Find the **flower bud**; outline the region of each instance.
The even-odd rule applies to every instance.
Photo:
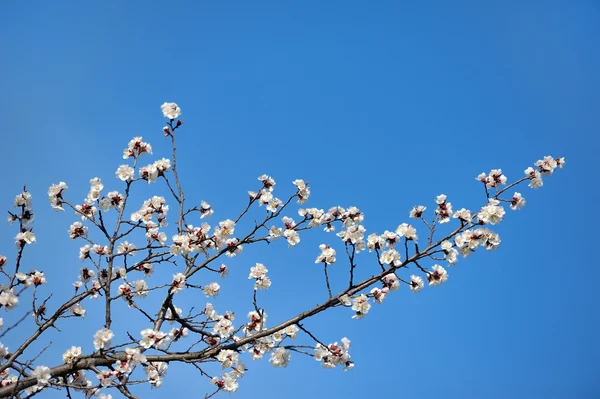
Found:
[[[182,120],[179,119],[177,122],[176,126],[179,127],[183,124]]]

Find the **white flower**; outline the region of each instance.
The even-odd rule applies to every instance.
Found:
[[[217,360],[222,363],[221,364],[223,369],[233,367],[238,363],[239,356],[238,352],[231,350],[222,350],[218,353],[217,358]]]
[[[315,261],[315,263],[319,263],[332,264],[336,262],[336,251],[328,245],[322,244],[318,247],[321,249],[322,253],[318,255],[318,256]]]
[[[340,296],[339,300],[341,301],[339,302],[345,306],[351,306],[351,301],[350,297],[346,294],[343,294],[345,295]]]
[[[511,209],[514,210],[522,209],[525,205],[526,201],[519,192],[515,192],[511,201],[510,206]]]
[[[4,358],[5,356],[9,354],[9,350],[8,347],[4,346],[4,344],[0,343],[0,358]]]
[[[128,144],[128,148],[125,149],[123,153],[123,159],[127,159],[131,157],[137,158],[144,153],[152,154],[152,146],[148,143],[141,141],[144,139],[140,136],[138,137],[134,137]]]
[[[123,181],[131,180],[134,178],[134,174],[135,172],[133,168],[127,165],[121,165],[117,170],[115,173],[116,177]]]
[[[261,192],[261,194],[259,198],[259,206],[261,206],[265,204],[267,204],[274,198],[272,193],[271,192],[264,189],[262,189]]]
[[[136,251],[135,252],[136,246],[132,243],[127,242],[129,241],[125,241],[120,244],[119,244],[117,248],[117,252],[118,254],[122,254],[135,255]]]
[[[49,381],[52,377],[50,373],[50,368],[46,366],[37,366],[31,374],[37,379],[37,384],[41,386],[43,386],[47,385]]]
[[[245,330],[248,336],[253,332],[257,332],[264,328],[266,321],[267,316],[266,312],[262,311],[260,315],[257,311],[252,311],[248,313],[248,317],[251,321],[245,325]]]
[[[538,170],[534,170],[531,166],[524,171],[525,175],[529,177],[531,180],[529,184],[530,187],[535,189],[539,188],[543,186],[542,174]]]
[[[177,118],[181,115],[181,111],[179,107],[176,103],[173,102],[169,103],[166,102],[161,105],[161,109],[164,116],[167,118],[172,120]]]
[[[423,212],[427,209],[425,206],[420,205],[418,206],[414,206],[412,210],[410,211],[409,216],[411,218],[416,219],[420,219],[422,216]]]
[[[201,220],[202,218],[211,216],[214,212],[212,208],[206,201],[202,201],[201,203],[200,210],[199,208],[201,216],[200,215]]]
[[[401,223],[396,230],[396,233],[400,236],[404,236],[406,239],[416,241],[418,240],[416,229],[412,226],[406,223]]]
[[[487,205],[483,207],[477,216],[483,223],[495,225],[501,222],[505,214],[504,208],[499,205],[499,201],[495,199],[490,199]]]
[[[315,360],[323,362],[321,367],[328,368],[334,368],[338,365],[344,365],[344,371],[352,369],[354,365],[350,360],[349,349],[351,344],[350,340],[345,337],[343,337],[341,346],[336,342],[325,347],[321,344],[317,344],[314,351],[314,356]]]
[[[487,188],[491,188],[506,184],[507,177],[502,174],[502,169],[494,169],[490,171],[489,176],[487,176],[484,172],[477,176],[476,180],[478,180],[485,184]]]
[[[280,199],[276,198],[274,198],[267,202],[267,204],[266,209],[271,212],[276,212],[278,208],[279,207],[283,205],[283,203]]]
[[[424,282],[422,278],[418,276],[414,275],[411,275],[410,289],[411,289],[413,293],[419,292],[424,286]]]
[[[156,182],[158,175],[158,170],[154,164],[150,164],[148,165],[140,168],[139,171],[139,177],[144,180],[145,180],[149,183]]]
[[[0,306],[1,306],[5,308],[5,310],[10,310],[18,305],[19,301],[17,296],[14,293],[13,289],[8,289],[4,288],[0,294]]]
[[[173,280],[171,284],[171,292],[176,294],[183,290],[185,287],[186,278],[185,274],[181,273],[176,273],[178,274],[173,275]]]
[[[170,253],[174,255],[185,255],[191,252],[193,249],[190,243],[190,237],[187,235],[175,235],[172,237],[173,243],[170,247]]]
[[[448,277],[447,271],[442,267],[438,265],[434,265],[433,268],[433,273],[429,273],[427,274],[427,278],[429,281],[429,285],[434,286],[438,286],[442,284],[447,281]]]
[[[70,227],[68,231],[70,238],[74,240],[78,238],[79,237],[86,237],[88,232],[88,228],[85,226],[83,226],[81,222],[74,222]]]
[[[441,248],[444,252],[445,254],[445,258],[449,263],[452,267],[458,260],[458,253],[457,249],[453,248],[453,244],[448,240],[444,240],[441,244]]]
[[[283,347],[279,347],[273,352],[269,361],[273,367],[287,367],[290,361],[290,352],[284,348]]]
[[[219,226],[215,228],[215,233],[213,234],[219,238],[225,239],[228,238],[234,233],[235,229],[235,222],[229,219],[224,221],[219,222]]]
[[[95,350],[103,349],[111,345],[111,340],[114,336],[114,333],[110,330],[106,328],[102,328],[104,329],[98,330],[95,334],[93,343]]]
[[[401,263],[401,258],[399,252],[394,249],[389,249],[387,250],[382,252],[379,259],[381,263],[395,267],[400,265]]]
[[[283,235],[285,237],[288,242],[288,247],[292,247],[296,245],[300,242],[300,236],[295,230],[285,229]]]
[[[127,359],[129,364],[132,365],[136,365],[147,362],[146,356],[141,353],[139,348],[126,348],[125,351],[127,355]]]
[[[32,273],[34,274],[30,274],[27,279],[26,284],[28,286],[35,285],[33,286],[38,286],[46,283],[47,281],[46,280],[43,272],[36,271]]]
[[[62,204],[63,204],[62,199],[62,192],[68,188],[65,182],[61,182],[57,185],[52,185],[48,190],[48,195],[52,208],[58,211],[63,211]]]
[[[32,231],[27,230],[25,231],[19,232],[15,237],[15,244],[18,246],[26,244],[32,244],[36,242],[36,238]]]
[[[278,228],[274,226],[272,226],[269,230],[269,235],[270,239],[275,240],[279,239],[283,233],[283,229],[282,228]]]
[[[286,229],[293,229],[296,225],[295,221],[291,218],[286,216],[282,218],[282,220]]]
[[[362,225],[356,224],[349,224],[346,229],[339,232],[337,236],[341,237],[343,242],[355,244],[357,247],[357,253],[360,247],[364,247],[364,242],[363,240],[366,229]],[[347,218],[345,223],[349,221],[352,219]]]
[[[285,334],[289,336],[291,339],[295,339],[299,331],[299,328],[294,324],[292,324],[284,329]]]
[[[263,183],[264,190],[265,189],[272,192],[273,190],[273,188],[276,183],[271,177],[265,174],[264,174],[260,176],[257,179]]]
[[[145,329],[140,332],[142,339],[138,343],[143,347],[147,349],[154,345],[157,349],[165,346],[169,341],[169,335],[163,332],[150,329]]]
[[[88,199],[85,199],[86,203],[82,205],[75,205],[75,213],[77,216],[81,216],[81,220],[85,220],[87,219],[94,220],[94,217],[98,211],[95,206],[92,206],[93,202]]]
[[[221,390],[225,392],[235,392],[238,387],[238,383],[234,376],[229,373],[225,373],[227,374],[223,374],[221,380],[217,377],[213,377],[211,381],[212,384],[217,386]]]
[[[223,316],[219,316],[218,321],[213,328],[214,333],[218,334],[222,337],[224,338],[228,338],[234,331],[234,327],[232,321],[228,318]]]
[[[31,195],[32,194],[27,191],[23,191],[22,193],[18,194],[15,198],[14,203],[14,207],[22,207],[26,210],[31,210],[32,208],[31,199]]]
[[[468,210],[464,208],[463,208],[459,210],[455,212],[454,211],[453,218],[454,218],[458,219],[463,222],[467,223],[471,222],[472,218],[471,212]]]
[[[249,277],[248,276],[249,279],[254,278],[259,278],[265,275],[268,271],[268,269],[261,263],[256,263],[256,265],[252,267],[251,266]]]
[[[371,296],[372,294],[375,302],[380,304],[384,302],[386,296],[389,292],[389,288],[385,288],[381,289],[377,287],[374,287],[370,292]]]
[[[167,363],[161,362],[149,362],[144,369],[147,375],[149,383],[151,384],[153,388],[157,388],[161,386],[165,375],[167,370]]]
[[[451,203],[447,202],[447,199],[446,195],[442,194],[436,197],[436,201],[439,207],[435,210],[435,214],[440,218],[440,223],[445,223],[449,222],[451,217],[453,213],[452,211],[452,207]]]
[[[545,156],[543,160],[536,161],[535,165],[539,168],[540,172],[545,175],[549,175],[553,173],[556,167],[560,166],[561,169],[564,165],[564,158],[555,159],[551,156]]]
[[[153,165],[156,169],[158,173],[158,176],[161,176],[170,169],[171,165],[169,159],[163,158],[162,159],[155,161]]]
[[[85,316],[86,311],[82,306],[80,303],[75,303],[70,309],[73,315],[75,316],[84,318]]]
[[[250,273],[248,278],[251,279],[253,278],[256,279],[255,285],[255,289],[266,289],[270,287],[271,283],[270,279],[266,275],[268,269],[264,265],[260,263],[256,263],[256,266],[251,267]]]
[[[64,352],[62,356],[63,362],[66,363],[70,364],[75,362],[76,358],[81,357],[82,355],[82,348],[80,347],[72,346],[71,348]]]
[[[213,282],[202,288],[204,294],[208,297],[216,297],[218,294],[220,290],[220,286],[217,282]]]
[[[380,236],[375,233],[371,233],[367,238],[367,246],[370,252],[377,250],[379,250],[383,248],[385,244],[385,240],[384,237]]]
[[[298,179],[293,181],[293,184],[297,187],[298,203],[302,204],[307,202],[310,195],[310,190],[304,180]]]
[[[139,297],[144,297],[148,295],[148,285],[145,280],[140,279],[134,281],[135,295]]]
[[[223,264],[220,266],[219,273],[221,277],[221,278],[225,278],[229,273],[229,270],[225,264]]]
[[[385,275],[382,279],[382,280],[384,284],[384,288],[387,288],[395,291],[399,289],[400,287],[400,282],[398,278],[394,273],[392,273]]]
[[[364,294],[362,294],[354,298],[352,308],[356,313],[353,317],[354,318],[360,318],[364,317],[365,314],[367,314],[371,307],[371,306],[368,301],[368,297]]]
[[[225,245],[227,248],[226,256],[230,257],[234,257],[242,252],[243,248],[243,246],[239,244],[239,240],[236,238],[232,238],[234,239],[229,239],[225,240]]]

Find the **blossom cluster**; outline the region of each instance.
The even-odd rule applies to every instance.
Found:
[[[131,157],[133,158],[137,158],[141,155],[145,153],[152,154],[152,147],[149,143],[142,141],[144,137],[138,136],[140,137],[134,137],[128,144],[127,148],[123,152],[123,159],[127,159]]]
[[[316,346],[314,350],[314,357],[316,361],[322,362],[322,367],[327,368],[334,368],[337,366],[344,366],[344,371],[350,370],[354,367],[354,363],[350,359],[349,349],[351,344],[350,340],[344,337],[341,341],[341,344],[335,343],[325,346],[319,343]]]
[[[409,218],[425,225],[425,239],[421,228],[403,222],[381,234],[368,232],[364,225],[365,215],[357,207],[301,208],[294,218],[281,214],[295,198],[299,204],[306,204],[312,194],[309,184],[299,178],[292,182],[295,188],[287,201],[275,197],[276,180],[268,174],[257,176],[261,185],[257,192],[249,191],[249,205],[237,219],[223,219],[212,226],[203,221],[197,225],[186,222],[195,211],[202,220],[214,214],[214,208],[206,201],[188,210],[183,208],[183,198],[173,152],[173,161],[163,158],[139,168],[139,157],[153,152],[152,145],[135,136],[123,152],[123,159],[133,158],[132,165],[120,165],[114,175],[125,185],[122,191],[111,191],[103,196],[104,184],[98,176],[90,180],[90,190],[81,205],[71,205],[63,196],[67,186],[63,181],[47,190],[51,206],[58,211],[69,206],[81,220],[71,224],[68,230],[69,238],[87,241],[79,250],[79,258],[87,266],[80,269],[74,296],[57,317],[86,317],[83,299],[105,297],[108,306],[119,297],[153,323],[125,345],[112,345],[115,336],[108,316],[106,326],[96,331],[92,341],[95,352],[86,356],[80,346],[71,346],[62,355],[62,362],[72,366],[72,373],[53,378],[56,369],[41,365],[29,368],[35,384],[26,390],[30,396],[45,388],[63,384],[92,396],[109,399],[110,395],[100,393],[101,388],[123,388],[136,367],[143,368],[145,379],[154,389],[162,385],[167,369],[167,362],[149,362],[147,358],[172,361],[184,353],[170,350],[173,344],[195,333],[198,337],[185,353],[198,344],[205,344],[209,359],[201,358],[196,362],[218,361],[222,369],[214,377],[202,371],[220,391],[235,392],[247,368],[241,360],[243,355],[255,360],[266,358],[273,367],[286,368],[297,352],[311,355],[326,368],[343,367],[345,371],[354,367],[349,352],[351,342],[346,338],[326,346],[303,326],[309,310],[269,330],[266,310],[259,306],[258,291],[270,289],[275,273],[258,261],[249,267],[248,279],[253,283],[253,308],[247,314],[247,319],[234,325],[235,315],[232,311],[218,312],[210,302],[199,312],[186,314],[172,303],[177,294],[196,289],[212,299],[221,293],[221,285],[208,279],[195,286],[193,279],[200,270],[226,276],[230,270],[223,264],[214,268],[214,262],[223,255],[233,257],[241,254],[244,246],[261,241],[270,242],[283,238],[289,247],[297,247],[305,230],[319,228],[338,237],[342,252],[336,252],[336,244],[321,244],[315,260],[324,270],[329,299],[322,308],[312,309],[317,313],[330,307],[343,306],[352,309],[352,319],[362,319],[405,283],[414,294],[426,286],[439,286],[448,281],[448,268],[480,248],[490,251],[498,248],[501,242],[499,235],[488,228],[502,222],[506,216],[505,205],[512,210],[524,209],[526,201],[518,191],[508,198],[502,195],[517,184],[526,180],[533,189],[542,186],[542,178],[565,166],[564,158],[545,157],[524,171],[525,177],[510,186],[502,169],[493,169],[476,177],[485,187],[485,203],[478,209],[454,209],[445,194],[437,195],[430,220],[425,205],[416,205],[408,213]],[[169,206],[165,197],[152,195],[128,219],[123,217],[132,186],[142,181],[152,183],[160,179],[165,181],[179,209],[176,233],[169,238],[166,231]],[[19,304],[19,295],[31,286],[33,292],[46,282],[44,272],[33,269],[23,273],[18,266],[8,284],[0,286],[0,306],[8,311]],[[15,242],[19,252],[37,240],[30,225],[34,220],[29,192],[25,190],[13,200],[20,212],[9,214],[9,221],[20,224]],[[343,291],[336,295],[331,291],[338,283],[329,284],[328,268],[345,249],[350,265],[350,282],[345,281]],[[128,274],[143,273],[144,278],[152,276],[155,266],[181,261],[182,256],[186,268],[177,270],[165,284],[151,287],[144,279],[129,279]],[[377,273],[362,282],[354,281],[355,255],[367,250],[372,254]],[[174,133],[181,125],[179,105],[165,102],[160,108],[169,122],[162,130],[175,142]],[[257,220],[250,234],[240,234],[241,220],[252,205],[266,210],[263,222]],[[133,300],[161,291],[167,296],[157,313],[148,312]],[[113,359],[111,366],[104,369],[92,367],[98,381],[92,382],[81,368],[89,359]],[[436,226],[454,221],[460,225],[437,243],[433,240]],[[113,209],[118,211],[115,233],[108,232],[103,214]],[[294,344],[301,329],[316,344],[312,353],[303,350],[312,346]],[[5,387],[16,383],[21,378],[6,369],[0,376],[0,385]],[[95,244],[93,230],[96,226],[108,240],[108,245]],[[36,323],[43,328],[40,318],[45,310],[45,303],[33,311]],[[0,343],[0,358],[8,359],[8,348]],[[0,256],[0,270],[5,274],[6,256]],[[135,246],[136,234],[148,244]],[[415,273],[405,278],[402,273],[408,268]],[[154,358],[146,357],[146,351],[160,353]],[[144,256],[143,260],[135,262],[133,256]],[[157,268],[157,273],[172,273]]]

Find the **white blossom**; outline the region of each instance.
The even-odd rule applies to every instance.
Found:
[[[14,294],[14,292],[12,288],[11,289],[3,288],[1,293],[0,294],[0,306],[1,306],[6,310],[10,310],[17,306],[19,302],[19,301],[18,297]]]
[[[525,206],[526,202],[526,201],[519,192],[515,192],[512,199],[511,198],[510,207],[513,210],[517,210],[521,209]]]
[[[433,269],[433,272],[427,274],[427,278],[429,281],[429,285],[434,286],[438,286],[442,284],[447,281],[448,277],[448,275],[445,269],[439,265],[434,265],[432,269]]]
[[[82,348],[80,347],[73,346],[66,351],[65,351],[63,355],[62,356],[63,362],[69,364],[74,363],[77,358],[82,356]]]
[[[300,241],[300,236],[295,230],[287,229],[283,231],[283,235],[286,239],[288,243],[288,247],[293,247],[299,243]]]
[[[315,261],[315,263],[324,263],[330,265],[336,262],[336,253],[335,249],[334,249],[329,246],[325,244],[318,245],[322,252],[317,257]]]
[[[499,201],[492,198],[488,200],[488,204],[482,208],[478,215],[477,215],[479,220],[486,224],[490,224],[494,225],[500,223],[503,219],[505,212],[503,207],[499,206]]]
[[[178,118],[181,114],[181,110],[177,104],[173,102],[167,103],[169,102],[166,102],[161,105],[161,109],[164,116],[165,117],[172,120]]]
[[[186,278],[185,274],[181,273],[178,273],[173,275],[173,280],[171,284],[171,292],[176,294],[183,290],[185,288]]]
[[[417,233],[415,228],[407,223],[403,223],[396,228],[396,233],[400,236],[402,236],[409,240],[417,241],[418,239]]]
[[[50,368],[46,366],[38,366],[32,371],[32,376],[36,378],[37,382],[38,385],[43,386],[47,385],[49,381],[52,377],[50,373]]]
[[[220,290],[220,286],[217,282],[213,282],[204,286],[202,290],[204,294],[208,297],[216,297],[218,294]]]
[[[48,195],[52,208],[58,211],[62,211],[64,210],[62,206],[63,202],[62,192],[68,188],[65,182],[61,182],[56,185],[52,185],[48,190]]]
[[[81,224],[83,223],[79,222],[74,222],[70,227],[68,231],[70,238],[74,240],[78,238],[79,237],[86,237],[88,233],[88,227]]]
[[[116,177],[123,181],[131,180],[134,178],[134,174],[135,172],[133,168],[127,165],[121,165],[117,170],[115,173]]]
[[[214,212],[212,208],[206,201],[202,201],[199,210],[201,215],[200,218],[203,218],[211,216]]]
[[[287,367],[290,361],[291,356],[289,351],[282,347],[280,347],[274,350],[269,361],[273,367]]]
[[[149,383],[151,384],[153,388],[158,388],[162,385],[163,379],[166,373],[168,368],[167,363],[163,362],[148,362],[144,369],[148,378]]]
[[[424,286],[424,282],[422,278],[418,276],[414,275],[411,275],[410,289],[411,289],[413,293],[419,292]]]
[[[356,312],[353,318],[357,318],[358,319],[363,317],[367,314],[371,307],[371,306],[368,301],[368,297],[364,294],[360,294],[360,295],[353,299],[352,309]]]
[[[111,341],[115,334],[110,330],[106,328],[102,328],[104,329],[98,330],[95,334],[93,343],[95,350],[103,349],[111,345]]]
[[[157,348],[161,348],[167,345],[169,341],[169,337],[167,333],[162,332],[151,329],[145,329],[140,332],[142,339],[138,343],[143,347],[147,349],[153,346]]]
[[[418,206],[414,206],[412,210],[410,211],[409,216],[411,218],[416,219],[420,219],[422,216],[423,212],[427,209],[425,206],[420,205]]]
[[[453,213],[452,211],[452,207],[451,203],[447,202],[447,198],[446,195],[442,194],[436,197],[436,201],[439,207],[435,211],[435,213],[438,217],[440,219],[440,223],[445,223],[449,222],[451,217]]]

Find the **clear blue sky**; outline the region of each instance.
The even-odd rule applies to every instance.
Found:
[[[295,355],[288,369],[272,369],[267,360],[247,362],[250,369],[233,398],[315,397],[500,398],[599,398],[599,292],[595,281],[598,189],[595,180],[600,119],[600,4],[594,1],[401,2],[317,1],[289,2],[274,1],[74,2],[5,2],[1,7],[0,115],[3,122],[0,151],[5,167],[1,177],[0,209],[9,209],[14,195],[25,182],[34,196],[38,243],[27,255],[25,264],[45,271],[55,307],[79,271],[78,245],[68,240],[66,230],[76,217],[52,212],[45,195],[49,185],[64,180],[72,187],[71,199],[84,199],[90,177],[102,177],[108,191],[122,187],[113,175],[128,140],[138,134],[154,145],[156,156],[168,156],[159,105],[168,100],[180,103],[185,124],[179,139],[183,183],[190,201],[208,200],[217,210],[211,222],[235,217],[259,174],[269,173],[278,181],[279,193],[291,192],[294,178],[309,180],[313,189],[312,206],[355,205],[365,211],[368,232],[381,232],[408,220],[408,212],[415,203],[433,207],[435,195],[445,192],[456,208],[480,206],[483,196],[475,175],[501,167],[511,180],[522,176],[523,170],[544,155],[566,156],[568,167],[546,180],[542,190],[522,189],[529,204],[496,228],[503,240],[499,252],[478,253],[449,270],[450,278],[446,285],[413,295],[404,287],[362,320],[352,320],[350,311],[334,312],[306,324],[327,343],[348,336],[353,342],[354,371],[323,370],[316,361]],[[247,253],[231,264],[233,277],[222,282],[222,296],[213,301],[220,310],[235,309],[240,321],[251,308],[252,285],[246,278],[249,267],[260,260],[272,271],[273,287],[260,295],[272,323],[323,300],[326,294],[315,259],[319,244],[332,238],[315,231],[290,251],[283,243]],[[53,347],[39,360],[55,366],[67,345],[80,344],[90,353],[93,332],[103,323],[91,305],[86,323],[64,322],[62,335],[52,334]],[[140,391],[143,397],[193,396],[212,389],[193,369],[172,367],[161,391]],[[0,228],[0,253],[13,257],[14,226]],[[374,260],[365,254],[358,259],[362,274],[375,272]],[[181,306],[204,306],[204,297],[181,296]],[[117,318],[123,323],[129,319],[125,306]],[[343,264],[332,273],[345,281]],[[125,325],[133,334],[147,326]],[[11,348],[18,346],[14,336],[4,343]],[[47,393],[41,397],[64,397],[64,393]]]

